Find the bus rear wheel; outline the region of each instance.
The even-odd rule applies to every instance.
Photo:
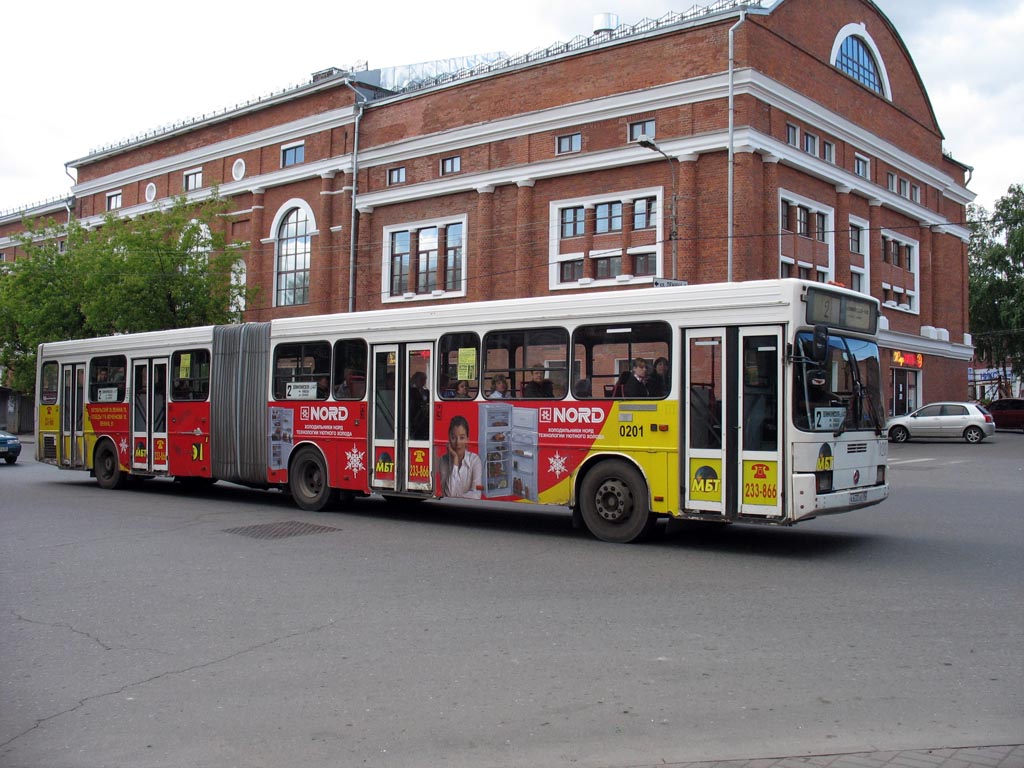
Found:
[[[118,453],[113,443],[108,440],[104,440],[97,446],[94,456],[94,473],[97,481],[101,488],[110,490],[123,488],[126,484],[128,477],[121,471]]]
[[[641,540],[648,536],[656,524],[656,516],[649,511],[646,485],[639,471],[629,463],[617,459],[602,462],[587,473],[581,485],[580,510],[585,525],[596,538],[610,543],[627,543]]]
[[[334,502],[335,492],[328,484],[328,472],[325,460],[318,450],[303,447],[293,461],[289,474],[289,487],[296,504],[301,508],[308,511],[322,511]]]

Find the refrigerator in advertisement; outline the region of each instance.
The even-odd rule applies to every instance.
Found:
[[[535,408],[517,407],[509,403],[480,403],[480,445],[483,461],[483,477],[484,495],[488,497],[508,496],[533,501],[538,499],[537,480],[538,412]]]

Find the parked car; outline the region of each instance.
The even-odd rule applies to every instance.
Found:
[[[987,408],[992,415],[997,429],[1024,429],[1024,398],[1002,398],[992,402]]]
[[[992,416],[984,406],[967,402],[939,402],[926,405],[907,415],[890,418],[887,424],[888,437],[894,442],[901,443],[913,438],[961,438],[970,443],[977,443],[994,434],[996,424]]]
[[[22,446],[19,438],[15,434],[0,430],[0,458],[2,458],[9,464],[14,464],[20,455]]]

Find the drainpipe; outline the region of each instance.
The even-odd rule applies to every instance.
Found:
[[[74,199],[74,195],[69,195],[65,201],[65,205],[67,212],[67,224],[68,230],[70,230],[73,214],[72,202]],[[67,163],[65,165],[65,173],[71,180],[73,184],[77,184],[77,179],[70,174]]]
[[[352,155],[352,182],[351,205],[350,234],[349,298],[348,303],[348,311],[351,313],[355,311],[356,261],[357,241],[356,232],[358,181],[358,166],[359,128],[365,106],[366,98],[352,84],[347,77],[343,82],[356,96],[355,107],[357,108],[354,125],[354,133]]]
[[[727,276],[728,282],[733,282],[734,238],[734,62],[734,31],[746,20],[746,9],[740,11],[739,20],[729,29],[728,36],[728,161],[727,244]]]

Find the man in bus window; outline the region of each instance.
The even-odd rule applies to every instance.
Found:
[[[429,408],[430,394],[426,386],[427,378],[423,371],[419,371],[412,374],[410,379],[409,398],[409,438],[415,440],[429,440]]]
[[[625,380],[623,384],[623,393],[626,398],[643,398],[652,396],[648,379],[648,365],[645,359],[637,357],[633,360],[631,374]]]

